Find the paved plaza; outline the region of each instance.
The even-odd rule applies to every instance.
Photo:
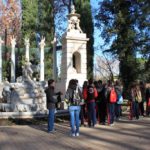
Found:
[[[140,118],[140,120],[129,121],[127,118],[124,118],[120,121],[115,123],[113,127],[101,125],[98,125],[94,128],[85,127],[81,127],[81,132],[79,137],[70,137],[69,132],[69,122],[55,123],[56,129],[56,134],[49,134],[46,132],[47,126],[46,124],[38,125],[26,125],[0,126],[0,150],[112,150],[150,150],[150,118],[144,117],[146,118]]]

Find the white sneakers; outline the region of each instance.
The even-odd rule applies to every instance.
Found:
[[[73,137],[77,136],[78,138],[79,134],[79,133],[74,134],[76,133],[72,133],[71,136]]]
[[[74,137],[76,136],[75,133],[72,133],[71,136]]]
[[[76,136],[79,136],[79,133],[76,133]]]

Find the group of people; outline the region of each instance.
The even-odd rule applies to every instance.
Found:
[[[75,79],[71,79],[68,84],[68,88],[65,94],[65,101],[68,105],[68,109],[70,116],[70,117],[71,136],[79,136],[79,129],[80,125],[82,125],[86,126],[85,120],[87,123],[89,127],[94,127],[98,121],[99,124],[105,125],[107,121],[107,125],[113,126],[115,120],[119,120],[121,116],[123,99],[123,87],[118,80],[114,83],[109,80],[107,83],[103,83],[100,79],[99,81],[94,81],[91,79],[87,80],[89,81],[84,81],[83,85],[81,88],[78,83],[78,80]],[[134,116],[138,120],[140,115],[144,116],[144,101],[146,101],[146,115],[150,115],[150,86],[145,87],[143,83],[142,82],[139,84],[134,84],[130,87],[129,94],[129,102],[130,110],[129,119],[133,119]],[[59,92],[55,93],[55,83],[53,79],[48,80],[48,88],[45,90],[47,99],[47,107],[49,111],[48,120],[48,132],[53,134],[54,130],[54,119],[55,109],[57,101],[57,96],[61,97],[59,96],[63,93]]]

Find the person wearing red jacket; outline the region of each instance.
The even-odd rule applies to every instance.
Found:
[[[88,124],[90,128],[91,126],[94,127],[96,123],[96,115],[95,104],[95,100],[98,95],[98,93],[95,87],[94,88],[93,80],[91,79],[88,80],[88,84],[87,88],[83,89],[83,97],[87,102],[88,118]]]

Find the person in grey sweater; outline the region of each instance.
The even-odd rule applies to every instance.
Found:
[[[46,95],[47,103],[47,109],[49,110],[48,119],[48,133],[53,133],[55,131],[54,128],[54,123],[55,113],[55,109],[57,101],[57,96],[61,95],[61,92],[59,92],[55,93],[55,81],[53,79],[49,79],[51,80],[48,80],[48,86],[45,91]]]

